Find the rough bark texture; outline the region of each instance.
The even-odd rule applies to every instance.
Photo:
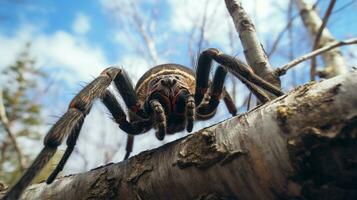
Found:
[[[318,83],[311,83],[297,88],[290,93],[241,115],[204,129],[156,149],[144,152],[126,161],[97,168],[85,173],[58,178],[52,185],[40,184],[33,185],[24,192],[22,199],[77,199],[164,199],[288,199],[292,198],[315,199],[357,199],[357,193],[357,107],[357,94],[355,90],[357,84],[356,71],[348,75],[340,76]]]
[[[225,0],[226,6],[232,18],[241,41],[244,51],[245,57],[248,63],[253,69],[256,74],[271,83],[280,88],[280,80],[278,76],[274,72],[270,64],[262,45],[259,40],[257,36],[253,22],[244,9],[240,0]]]
[[[329,78],[338,75],[342,74],[347,73],[347,69],[346,64],[341,52],[340,48],[336,48],[323,54],[322,53],[322,58],[325,65],[325,68],[322,74],[324,77]],[[301,18],[313,41],[317,34],[322,23],[321,19],[314,9],[312,9],[312,5],[310,5],[304,0],[294,0],[297,6],[300,11]],[[327,28],[325,28],[322,33],[319,44],[319,48],[333,42],[338,42],[331,34]]]

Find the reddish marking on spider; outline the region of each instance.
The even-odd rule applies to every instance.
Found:
[[[210,97],[211,95],[211,98],[214,98],[218,100],[221,98],[222,94],[222,92],[217,92],[215,93],[211,93]]]
[[[197,87],[196,89],[196,93],[198,93],[203,94],[203,95],[207,92],[208,88]]]
[[[69,108],[76,108],[75,103],[74,101],[71,101],[69,105]]]
[[[130,110],[131,110],[135,113],[137,113],[140,109],[140,104],[137,104],[135,105],[131,107],[130,106]]]

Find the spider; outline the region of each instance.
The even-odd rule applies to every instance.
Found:
[[[69,105],[68,111],[54,124],[45,137],[44,142],[44,147],[35,160],[18,182],[3,199],[18,199],[21,193],[55,153],[65,137],[67,137],[67,147],[59,163],[47,180],[48,184],[53,182],[57,175],[63,168],[67,160],[73,151],[85,117],[89,112],[95,99],[100,98],[112,115],[114,120],[128,136],[125,159],[129,157],[133,144],[133,136],[144,133],[155,127],[157,139],[162,140],[168,134],[172,134],[185,130],[191,133],[195,120],[205,120],[214,116],[221,99],[223,99],[230,113],[236,116],[237,110],[231,97],[225,90],[224,83],[227,71],[231,72],[247,86],[257,97],[263,103],[269,101],[272,95],[279,96],[284,95],[281,90],[258,76],[243,62],[216,49],[211,48],[204,51],[199,56],[196,73],[190,69],[177,64],[165,64],[154,67],[145,73],[139,80],[134,88],[125,70],[113,67],[105,69],[99,76],[81,90],[73,99]],[[107,89],[113,81],[128,110],[128,117],[111,91]],[[208,80],[213,60],[220,64],[217,68],[212,81]]]

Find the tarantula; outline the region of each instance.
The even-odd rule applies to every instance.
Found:
[[[85,117],[89,112],[95,99],[100,98],[122,130],[129,135],[127,143],[125,159],[129,156],[133,143],[133,136],[146,132],[154,127],[156,131],[156,137],[160,140],[164,139],[166,134],[172,134],[183,130],[192,131],[195,120],[203,120],[211,118],[215,113],[220,100],[223,99],[230,113],[235,116],[237,111],[230,95],[224,90],[224,82],[228,70],[244,83],[257,97],[263,103],[270,100],[271,95],[280,96],[283,92],[254,73],[251,68],[236,58],[222,53],[216,49],[208,49],[200,54],[195,74],[191,69],[175,64],[164,64],[152,68],[142,76],[134,88],[129,78],[123,69],[113,67],[105,69],[99,76],[81,90],[73,99],[69,105],[69,110],[51,127],[44,140],[44,147],[35,160],[18,182],[3,199],[17,199],[21,193],[55,153],[57,148],[67,136],[67,148],[58,165],[48,179],[46,183],[51,183],[62,169],[73,150],[80,132]],[[128,109],[128,117],[113,94],[107,88],[113,81]],[[217,68],[212,81],[208,80],[213,60],[220,64]]]

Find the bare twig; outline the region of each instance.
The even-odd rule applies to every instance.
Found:
[[[0,89],[0,121],[4,129],[7,134],[7,136],[11,142],[17,155],[20,169],[22,172],[25,168],[25,163],[23,155],[15,137],[13,132],[12,132],[6,112],[3,100],[3,92],[1,88]]]
[[[352,0],[343,5],[339,8],[335,10],[332,14],[335,14],[342,11],[353,4],[354,2],[355,4],[356,0]]]
[[[278,46],[286,31],[289,31],[294,21],[299,15],[300,14],[297,14],[293,16],[291,15],[292,13],[292,2],[289,3],[288,13],[290,16],[288,17],[288,21],[286,25],[278,35],[274,41],[272,46],[268,52],[267,53],[268,58],[270,58],[274,53],[277,49]],[[316,1],[312,8],[313,9],[315,9],[319,2],[319,1],[320,0]]]
[[[288,34],[289,48],[288,55],[289,61],[294,59],[294,40],[293,35],[294,37],[293,30],[293,23],[291,23],[288,28]],[[288,11],[287,15],[288,21],[293,21],[293,0],[290,0],[289,2]],[[293,69],[292,72],[292,83],[295,88],[296,82],[296,73]]]
[[[288,70],[297,65],[311,58],[326,52],[332,49],[342,46],[354,44],[357,44],[357,38],[353,38],[351,39],[345,40],[332,43],[314,51],[304,55],[286,64],[281,67],[276,69],[275,71],[279,76],[284,75],[287,71]]]
[[[320,38],[321,40],[322,33],[326,26],[329,18],[334,7],[336,0],[331,0],[325,14],[323,18],[322,23],[316,35],[314,42],[312,51],[316,50],[319,46]],[[310,73],[310,77],[311,81],[313,81],[315,80],[316,70],[316,56],[314,57],[312,57],[311,64]]]
[[[142,43],[135,45],[133,47],[137,53],[146,57],[147,62],[154,65],[158,64],[159,60],[158,52],[156,46],[156,42],[154,37],[152,33],[154,31],[151,29],[155,28],[154,24],[156,19],[156,13],[152,13],[148,18],[142,14],[141,9],[137,7],[138,1],[113,1],[113,4],[107,9],[111,12],[107,12],[114,15],[116,20],[121,24],[120,29],[125,32],[125,38],[129,40],[133,44],[138,43],[135,37],[139,37],[142,41]]]
[[[157,65],[159,61],[157,52],[155,42],[152,36],[150,35],[148,30],[146,30],[143,19],[141,17],[139,14],[140,12],[137,8],[133,2],[130,3],[133,11],[132,14],[131,12],[134,23],[137,28],[138,32],[143,39],[147,48],[148,52],[149,55],[154,65]]]
[[[298,16],[299,15],[294,15],[296,16],[291,17],[286,25],[283,29],[278,35],[274,42],[273,43],[272,47],[271,48],[267,53],[268,58],[270,58],[277,49],[278,46],[286,31],[288,31],[291,26],[293,22]]]
[[[204,12],[202,18],[202,19],[199,29],[200,30],[199,37],[197,45],[198,49],[198,52],[201,52],[202,50],[203,44],[205,40],[205,33],[207,22],[208,15],[207,17],[208,11],[207,13],[208,9],[208,1],[206,1],[204,7]]]

